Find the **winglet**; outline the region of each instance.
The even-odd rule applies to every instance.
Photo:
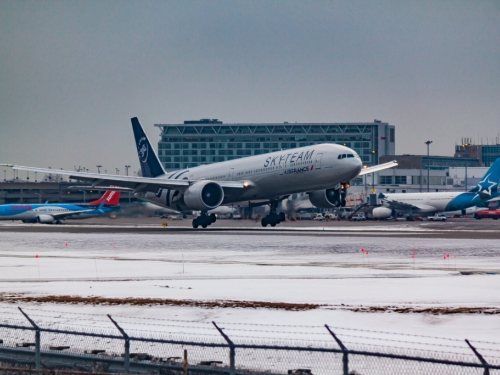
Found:
[[[103,200],[99,205],[97,209],[99,210],[103,210],[102,209],[104,206],[106,202],[106,200]]]

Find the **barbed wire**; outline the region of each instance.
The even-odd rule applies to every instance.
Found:
[[[227,330],[234,331],[270,333],[280,333],[304,335],[329,335],[325,332],[310,332],[271,330],[234,329],[227,326],[244,326],[267,327],[296,328],[320,329],[325,330],[325,326],[307,325],[277,324],[224,322],[217,322]],[[131,317],[124,315],[112,315],[116,317],[134,321],[140,320],[174,322],[188,323],[200,325],[206,325],[207,327],[167,324],[163,324],[141,323],[141,325],[196,329],[208,330],[212,329],[211,322],[203,322],[191,320],[174,319],[139,317]],[[463,340],[439,336],[422,335],[414,334],[363,329],[359,328],[352,328],[333,326],[328,326],[334,330],[360,332],[388,335],[422,338],[455,342],[463,342]],[[60,315],[68,314],[98,317],[103,319],[94,323],[102,323],[106,321],[106,317],[101,314],[79,313],[28,308],[26,310],[36,311],[44,313],[52,313]],[[480,340],[472,340],[476,343],[495,345],[500,345],[500,342],[496,342]],[[50,318],[50,316],[34,314],[29,315],[46,318]],[[17,312],[1,312],[6,314],[13,315],[18,314]],[[72,325],[86,327],[90,325],[80,325],[72,322]],[[387,339],[365,337],[364,338],[385,340]],[[135,331],[152,332],[147,330],[141,330],[134,329]],[[0,309],[8,309],[9,307],[0,306]],[[345,333],[340,335],[347,336]],[[61,315],[56,318],[62,318]],[[99,328],[107,328],[101,327],[95,326]]]

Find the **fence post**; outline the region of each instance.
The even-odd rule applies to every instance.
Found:
[[[343,375],[349,375],[349,365],[348,350],[340,340],[329,327],[329,326],[325,324],[326,328],[333,337],[337,343],[340,347],[343,353]]]
[[[125,341],[124,346],[125,353],[124,354],[124,369],[125,373],[130,373],[130,339],[128,335],[118,324],[108,313],[107,315],[108,317],[120,332],[124,338]]]
[[[213,321],[212,322],[215,327],[226,341],[228,343],[230,350],[230,375],[235,375],[235,347],[236,347],[233,341],[223,332],[221,328],[219,328],[217,324]]]
[[[41,340],[40,327],[22,310],[19,306],[18,308],[20,311],[26,318],[33,327],[35,330],[35,368],[40,370],[41,366]]]
[[[489,365],[486,361],[473,345],[468,341],[470,340],[465,339],[466,342],[474,353],[478,358],[484,367],[484,375],[490,375],[489,369]]]

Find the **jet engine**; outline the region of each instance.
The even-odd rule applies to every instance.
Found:
[[[222,202],[224,198],[224,192],[221,186],[215,182],[206,180],[202,180],[195,183],[188,188],[184,193],[184,203],[189,210],[196,210],[205,211],[217,208]]]
[[[373,209],[372,213],[372,217],[375,219],[384,219],[389,217],[392,215],[392,211],[390,208],[384,207],[377,207]]]
[[[49,224],[53,223],[56,221],[53,216],[44,214],[40,215],[37,218],[38,223]]]
[[[318,208],[331,208],[338,207],[342,206],[343,201],[345,206],[345,191],[338,189],[326,189],[322,190],[314,191],[308,193],[311,204]]]

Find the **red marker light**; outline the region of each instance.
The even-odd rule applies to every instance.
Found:
[[[442,258],[446,260],[446,256],[445,256]]]
[[[366,251],[366,255],[370,254],[368,253],[370,252]]]
[[[412,258],[414,258],[414,255],[412,255]]]
[[[68,246],[68,243],[66,241],[65,246]]]
[[[36,258],[38,258],[38,254],[37,253]]]
[[[361,252],[364,252],[364,248],[363,249],[362,247]]]
[[[445,256],[449,257],[451,255],[448,254]]]

